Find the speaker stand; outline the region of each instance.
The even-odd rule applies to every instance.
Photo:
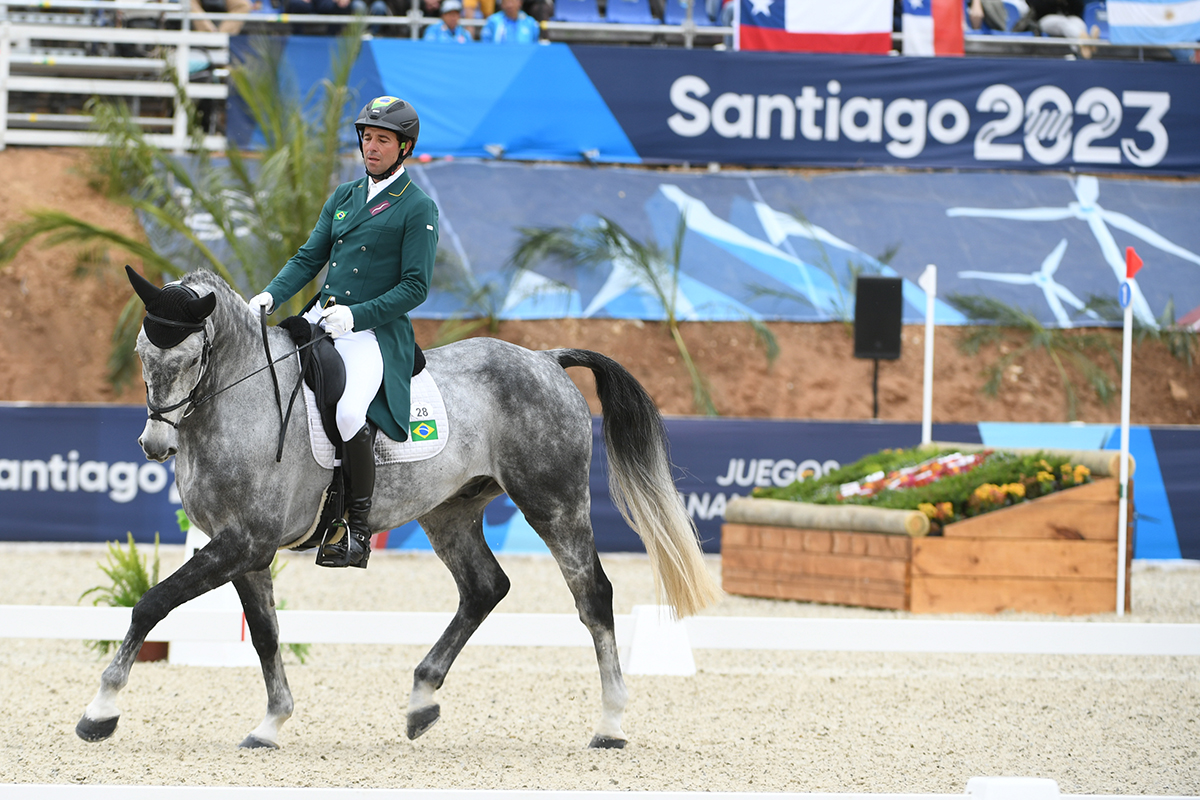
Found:
[[[873,419],[878,419],[879,410],[878,393],[879,359],[874,359],[873,384]]]

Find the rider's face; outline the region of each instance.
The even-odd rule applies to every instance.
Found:
[[[372,173],[379,173],[389,168],[400,157],[401,147],[399,139],[395,132],[381,128],[366,126],[363,129],[363,157],[368,171]]]

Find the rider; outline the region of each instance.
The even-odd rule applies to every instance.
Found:
[[[260,306],[270,312],[295,294],[329,265],[324,284],[303,316],[328,331],[346,367],[346,388],[336,407],[336,424],[344,442],[342,467],[346,482],[346,514],[349,530],[340,543],[324,549],[335,557],[318,562],[325,566],[368,566],[370,528],[367,521],[374,485],[374,432],[376,427],[395,441],[407,441],[410,415],[410,381],[414,359],[414,332],[408,315],[428,294],[439,234],[437,206],[408,176],[402,162],[413,153],[419,131],[419,117],[409,102],[384,95],[368,102],[354,121],[367,176],[340,185],[325,204],[310,237],[266,288],[247,303],[257,318]]]

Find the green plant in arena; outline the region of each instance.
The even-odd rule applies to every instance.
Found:
[[[108,585],[97,585],[83,592],[79,601],[90,595],[96,595],[93,599],[93,605],[105,605],[113,607],[133,607],[149,589],[158,583],[160,570],[159,547],[159,535],[155,534],[154,550],[152,566],[147,570],[146,556],[139,554],[132,533],[128,532],[128,549],[115,542],[108,542],[107,563],[98,563],[99,567],[111,581]],[[95,641],[85,643],[101,655],[108,653],[119,642],[111,641]]]

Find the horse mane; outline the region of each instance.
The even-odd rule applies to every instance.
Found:
[[[258,330],[258,320],[253,318],[243,298],[219,275],[207,269],[201,268],[185,274],[181,280],[182,284],[192,287],[200,294],[204,294],[203,289],[210,289],[217,299],[216,308],[211,318],[218,329],[224,330],[234,328],[253,334]]]

